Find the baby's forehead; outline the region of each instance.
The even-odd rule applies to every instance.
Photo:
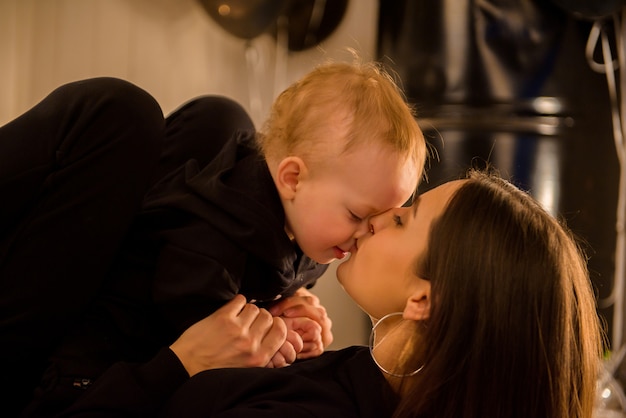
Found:
[[[365,210],[368,216],[375,216],[390,210],[402,207],[411,207],[416,197],[415,189],[411,189],[408,193],[401,190],[396,191],[395,193],[384,196],[378,196],[370,197],[370,200],[363,199],[361,204],[363,209]]]

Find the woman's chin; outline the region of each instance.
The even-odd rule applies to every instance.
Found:
[[[343,280],[349,269],[349,257],[347,257],[347,258],[339,263],[336,270],[336,276],[339,283],[343,285]]]

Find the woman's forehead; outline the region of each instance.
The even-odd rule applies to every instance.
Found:
[[[467,180],[455,180],[443,184],[432,189],[416,197],[415,201],[413,203],[413,209],[415,213],[419,210],[420,206],[429,208],[436,207],[443,211],[447,203],[454,194]]]

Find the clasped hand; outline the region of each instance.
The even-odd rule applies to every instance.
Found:
[[[190,376],[209,369],[229,367],[282,367],[292,363],[298,358],[308,358],[320,355],[332,341],[331,322],[316,296],[304,289],[300,289],[295,295],[276,304],[269,311],[247,303],[244,296],[238,295],[212,314],[188,328],[170,347],[177,356]]]
[[[270,313],[276,317],[281,317],[285,322],[289,334],[286,342],[272,359],[268,367],[281,367],[292,363],[296,359],[303,359],[315,357],[321,355],[326,347],[332,343],[333,337],[331,330],[332,323],[318,297],[304,288],[300,288],[294,295],[281,301],[269,308]],[[302,349],[293,353],[289,346],[290,342],[295,349],[296,335],[300,337],[302,344]]]
[[[243,295],[236,295],[233,299],[209,316],[189,327],[170,347],[179,359],[190,376],[209,369],[229,367],[261,367],[266,366],[275,354],[284,344],[287,338],[287,326],[282,319],[273,317],[268,311],[248,303]]]

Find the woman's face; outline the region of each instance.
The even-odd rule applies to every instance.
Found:
[[[337,272],[338,280],[349,295],[370,316],[377,319],[391,312],[400,312],[404,310],[407,300],[424,286],[428,286],[428,282],[415,276],[415,260],[426,248],[429,233],[432,221],[442,214],[450,198],[464,181],[460,180],[443,184],[421,195],[411,207],[392,209],[370,219],[370,232],[358,240],[356,248],[351,254],[349,259],[339,265]]]

